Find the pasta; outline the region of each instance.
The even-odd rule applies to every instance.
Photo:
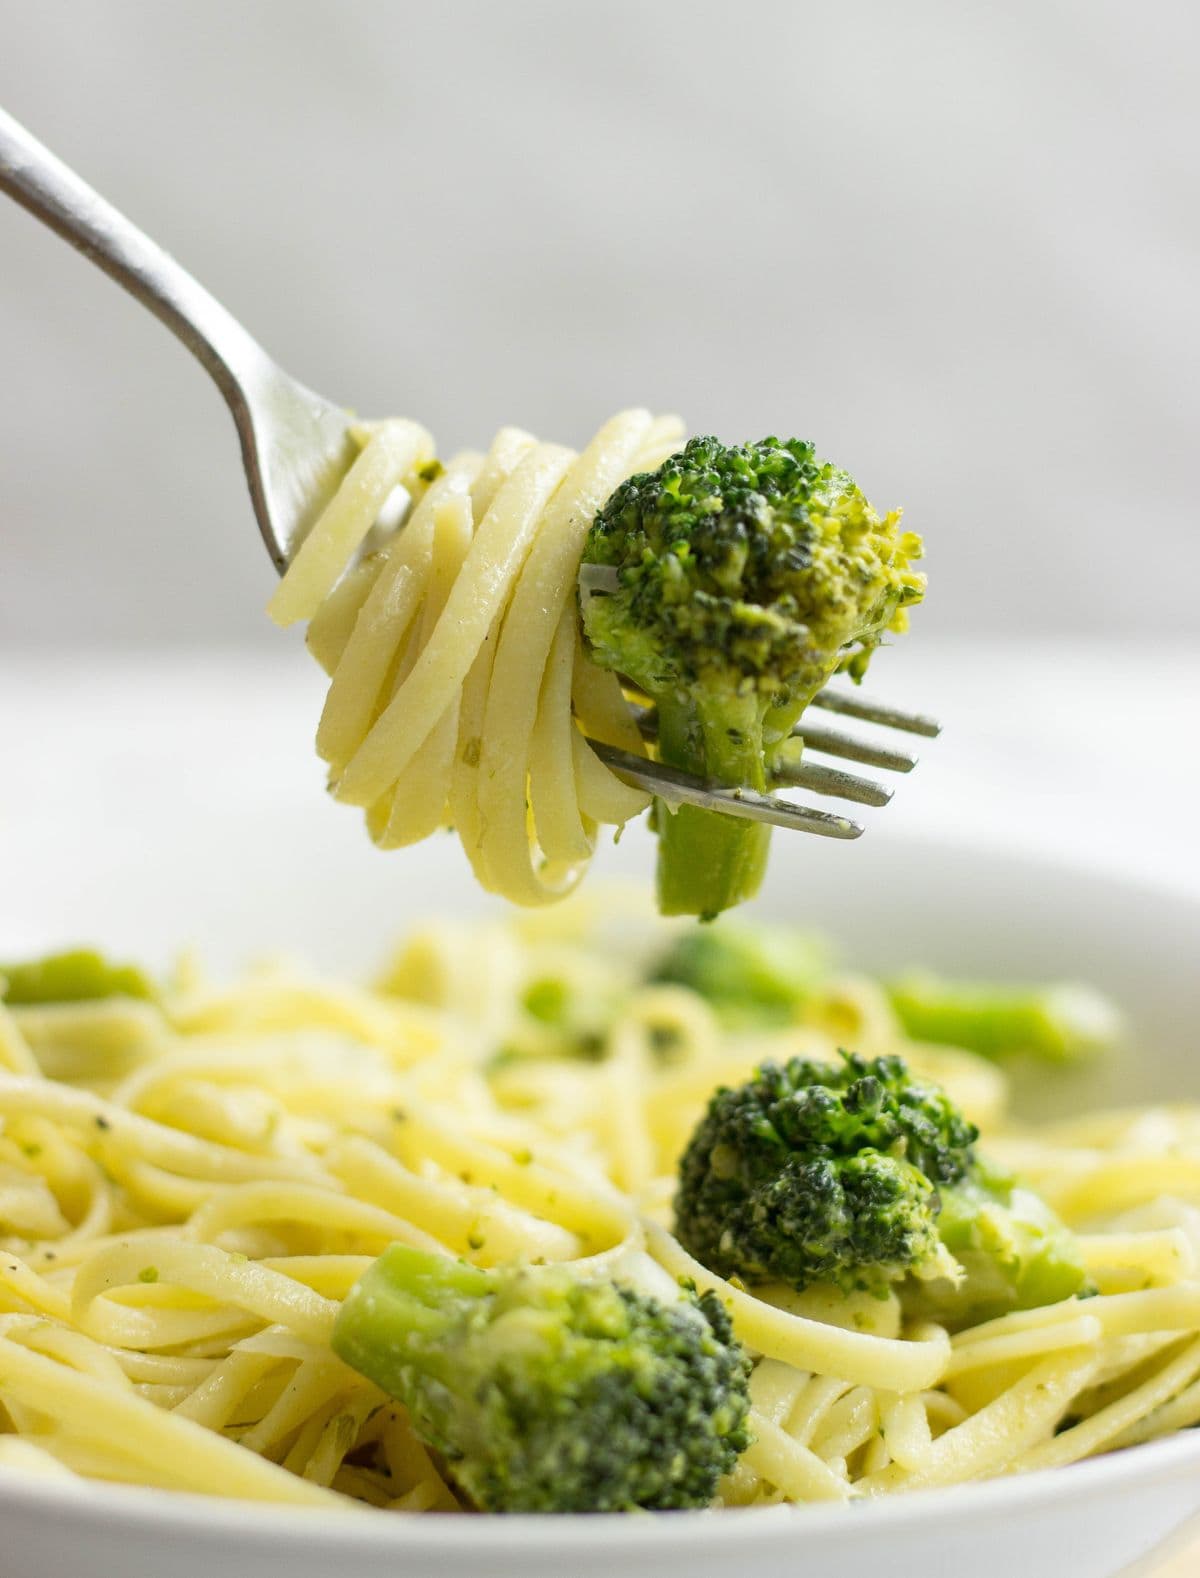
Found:
[[[481,885],[524,906],[545,904],[569,893],[587,867],[599,823],[620,825],[646,807],[650,798],[617,778],[589,748],[585,736],[641,754],[645,750],[617,680],[582,657],[574,588],[586,533],[597,510],[627,475],[656,467],[682,440],[679,422],[633,409],[610,419],[580,455],[512,428],[501,429],[486,455],[463,453],[441,467],[425,430],[408,421],[390,421],[358,432],[364,447],[328,508],[305,539],[277,589],[268,611],[281,625],[307,619],[309,647],[331,678],[316,741],[336,799],[364,808],[371,837],[384,849],[410,845],[446,825],[455,827]],[[412,500],[406,522],[351,566],[396,487]]]
[[[725,1506],[860,1498],[1056,1466],[1200,1421],[1200,1114],[1187,1107],[1103,1114],[1031,1133],[1005,1122],[1001,1076],[971,1055],[905,1041],[872,982],[847,976],[831,983],[804,1022],[774,1032],[722,1030],[706,1002],[683,988],[643,983],[641,963],[658,932],[630,899],[571,904],[553,931],[535,918],[472,927],[431,925],[407,940],[374,988],[327,980],[275,963],[222,987],[186,970],[156,1004],[118,1000],[0,1009],[0,1471],[88,1477],[295,1505],[453,1511],[462,1500],[394,1402],[330,1351],[339,1302],[377,1254],[394,1240],[488,1265],[567,1262],[582,1276],[688,1278],[719,1293],[754,1360],[750,1446],[720,1488]],[[1018,1164],[1075,1227],[1098,1294],[1001,1317],[957,1333],[904,1322],[897,1299],[729,1284],[692,1259],[670,1233],[671,1174],[682,1142],[713,1087],[784,1049],[833,1058],[829,1019],[934,1074],[987,1126],[990,1151]],[[558,990],[587,1005],[602,1055],[568,1056],[539,1008]]]

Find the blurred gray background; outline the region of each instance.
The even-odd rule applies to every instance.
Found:
[[[1199,8],[1192,1],[1020,0],[1008,5],[882,0],[603,0],[425,0],[0,1],[0,101],[194,270],[298,377],[367,414],[407,413],[430,424],[444,449],[484,441],[501,421],[577,443],[610,411],[629,402],[682,411],[691,428],[737,439],[794,431],[852,470],[880,507],[901,503],[930,544],[931,597],[920,624],[929,635],[1175,637],[1196,631],[1195,437],[1200,430]],[[63,645],[271,641],[262,610],[272,577],[256,537],[228,415],[202,372],[153,320],[16,207],[0,203],[0,643]]]

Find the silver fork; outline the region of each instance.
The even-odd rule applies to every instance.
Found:
[[[825,837],[855,839],[865,831],[862,822],[745,788],[722,788],[671,767],[592,740],[592,748],[603,761],[629,782],[671,800]],[[909,752],[810,723],[807,717],[792,731],[798,750],[785,750],[771,780],[775,787],[804,788],[818,794],[873,807],[887,806],[894,792],[887,784],[809,759],[809,751],[893,772],[909,773],[919,759]],[[874,702],[840,689],[825,687],[809,706],[926,738],[935,738],[942,728],[935,719]],[[639,730],[648,741],[657,738],[657,720],[652,706],[636,707]]]
[[[212,376],[231,410],[239,438],[253,507],[268,552],[280,573],[342,479],[355,453],[348,413],[289,377],[221,304],[169,255],[0,108],[0,189],[36,216],[119,283],[169,327]]]
[[[212,376],[233,415],[255,515],[268,552],[280,574],[339,484],[356,452],[348,413],[288,376],[241,325],[188,272],[0,108],[0,189],[69,242],[150,310],[180,339]],[[828,837],[857,838],[864,830],[861,822],[746,789],[719,786],[642,757],[592,741],[594,751],[622,778],[666,799]],[[873,806],[886,805],[891,793],[881,783],[807,760],[810,751],[904,773],[914,767],[916,758],[805,723],[799,731],[804,755],[784,764],[774,782]],[[828,711],[928,737],[940,732],[934,720],[866,702],[842,691],[825,690],[812,703]],[[653,714],[645,712],[642,731],[653,733]]]

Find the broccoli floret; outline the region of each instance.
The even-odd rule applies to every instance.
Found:
[[[135,965],[112,963],[96,951],[80,949],[53,954],[36,960],[15,964],[0,964],[0,1000],[12,1006],[93,1000],[121,996],[153,1001],[157,993],[150,979]]]
[[[1112,1045],[1120,1030],[1119,1014],[1109,1000],[1089,986],[1069,982],[1036,987],[948,981],[922,972],[891,982],[888,995],[904,1030],[915,1039],[957,1046],[994,1059],[1013,1053],[1029,1053],[1048,1062],[1069,1063],[1085,1059]]]
[[[897,512],[880,518],[847,473],[817,459],[811,444],[770,438],[741,447],[696,437],[654,472],[635,475],[620,487],[597,514],[587,538],[583,564],[605,568],[581,576],[581,612],[586,639],[594,661],[627,677],[654,701],[661,761],[723,785],[768,789],[782,749],[805,706],[837,670],[859,679],[885,631],[905,628],[907,606],[923,596],[924,579],[909,568],[922,549],[917,535],[899,530]],[[712,916],[757,892],[765,867],[769,830],[761,824],[659,801],[653,816],[659,839],[659,904],[664,913]]]
[[[442,1456],[454,1481],[480,1510],[499,1512],[560,1512],[703,1507],[712,1500],[719,1480],[747,1444],[749,1363],[716,1296],[685,1291],[670,1305],[611,1282],[582,1280],[564,1268],[486,1270],[393,1244],[353,1287],[336,1322],[332,1346],[344,1360],[404,1403],[417,1434]]]
[[[652,968],[648,980],[685,986],[709,1002],[724,1023],[731,1026],[778,1025],[793,1021],[812,988],[829,970],[828,948],[815,938],[785,928],[749,927],[723,922],[713,926],[689,930],[678,935]]]
[[[1090,1291],[1073,1237],[1068,1229],[1039,1196],[1019,1184],[1015,1176],[978,1157],[967,1179],[942,1194],[937,1226],[942,1243],[961,1268],[961,1276],[929,1278],[909,1284],[903,1296],[907,1313],[933,1318],[954,1329],[984,1321],[1013,1310],[1039,1307]]]
[[[713,1270],[750,1281],[779,1280],[798,1288],[825,1280],[851,1285],[890,1280],[936,1255],[937,1188],[966,1176],[978,1130],[964,1120],[941,1090],[915,1083],[901,1060],[845,1054],[839,1067],[797,1058],[782,1066],[766,1062],[744,1086],[718,1089],[684,1152],[675,1207],[677,1235],[689,1250]]]
[[[839,1067],[797,1058],[783,1066],[767,1063],[742,1087],[717,1090],[681,1158],[675,1232],[686,1247],[712,1270],[750,1282],[779,1281],[798,1289],[829,1282],[848,1290],[903,1283],[916,1308],[927,1292],[942,1318],[961,1324],[988,1313],[1052,1301],[1084,1290],[1087,1278],[1070,1235],[1041,1201],[981,1160],[974,1149],[978,1133],[939,1087],[914,1080],[902,1059],[843,1053]]]

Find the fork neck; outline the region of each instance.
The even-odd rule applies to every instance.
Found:
[[[92,261],[158,317],[198,359],[217,384],[240,424],[248,400],[247,390],[265,374],[275,371],[275,364],[235,318],[175,260],[0,108],[0,188]]]

